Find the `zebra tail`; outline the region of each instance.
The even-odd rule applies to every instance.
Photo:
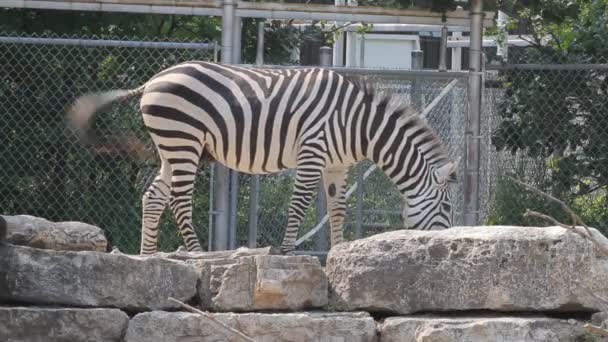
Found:
[[[135,89],[127,90],[115,90],[98,93],[92,93],[84,95],[78,98],[68,111],[67,116],[68,124],[77,132],[80,139],[85,142],[91,142],[93,133],[89,131],[94,115],[103,108],[108,106],[113,102],[126,99],[132,96],[142,94],[145,87],[145,84]]]

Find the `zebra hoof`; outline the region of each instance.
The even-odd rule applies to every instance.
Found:
[[[295,248],[291,247],[281,247],[281,254],[283,255],[290,256],[294,256],[295,254]]]

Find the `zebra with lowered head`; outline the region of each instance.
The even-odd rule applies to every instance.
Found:
[[[452,210],[447,186],[455,180],[457,163],[448,159],[446,150],[435,133],[422,119],[388,97],[378,95],[364,83],[323,68],[268,69],[197,62],[186,62],[163,70],[137,89],[112,91],[81,96],[67,114],[73,126],[84,135],[95,112],[113,101],[142,94],[140,106],[144,122],[155,144],[161,160],[160,171],[143,197],[143,212],[141,254],[156,253],[159,219],[167,204],[171,208],[188,251],[202,250],[192,227],[192,192],[201,156],[206,156],[234,170],[252,174],[265,174],[295,168],[295,183],[288,211],[288,221],[281,248],[285,254],[294,251],[298,229],[318,182],[322,179],[327,197],[332,246],[343,241],[343,227],[346,208],[345,194],[347,173],[350,166],[359,161],[369,159],[379,166],[395,184],[404,198],[403,220],[407,227],[417,229],[444,229],[452,226]]]

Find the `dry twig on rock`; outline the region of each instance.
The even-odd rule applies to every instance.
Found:
[[[173,302],[177,303],[185,309],[194,313],[196,313],[206,318],[212,322],[231,332],[233,334],[237,336],[244,341],[251,342],[255,342],[255,340],[249,337],[243,333],[236,329],[231,327],[224,323],[220,321],[207,312],[202,311],[197,309],[174,298],[170,297],[168,299]]]
[[[608,337],[608,330],[604,329],[600,327],[595,326],[591,324],[587,323],[582,327],[586,330],[591,333],[606,337]]]
[[[510,176],[505,176],[509,179],[529,190],[547,199],[560,205],[563,210],[572,218],[572,224],[571,226],[561,223],[554,218],[548,215],[529,210],[523,215],[526,216],[537,217],[548,221],[554,224],[573,231],[574,232],[591,241],[594,245],[599,250],[605,255],[608,256],[608,248],[602,245],[594,238],[592,233],[589,228],[576,213],[562,201],[528,184],[520,180]],[[576,228],[577,225],[583,227],[587,234],[585,234]]]
[[[589,228],[576,213],[562,201],[522,181],[510,176],[506,176],[511,180],[529,190],[547,199],[560,205],[563,210],[572,218],[572,224],[571,226],[561,223],[551,216],[528,209],[524,215],[524,217],[537,217],[553,224],[570,230],[591,241],[596,248],[601,251],[604,255],[608,256],[608,248],[600,244],[594,237]],[[576,285],[601,303],[603,308],[604,307],[608,306],[608,299],[595,293],[576,281]],[[588,323],[582,327],[587,331],[591,333],[606,337],[608,337],[608,330]],[[584,227],[586,234],[582,231],[577,229],[577,225]]]

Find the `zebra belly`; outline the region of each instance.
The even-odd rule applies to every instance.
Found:
[[[243,152],[238,159],[233,155],[228,154],[228,158],[225,158],[219,151],[215,150],[213,154],[217,155],[216,161],[227,167],[240,172],[251,174],[268,174],[286,170],[287,169],[296,168],[296,153],[284,153],[279,163],[279,154],[268,153],[271,151],[265,151],[262,149],[256,149],[252,154],[250,150],[250,144],[241,144]],[[295,149],[290,148],[290,151]]]

